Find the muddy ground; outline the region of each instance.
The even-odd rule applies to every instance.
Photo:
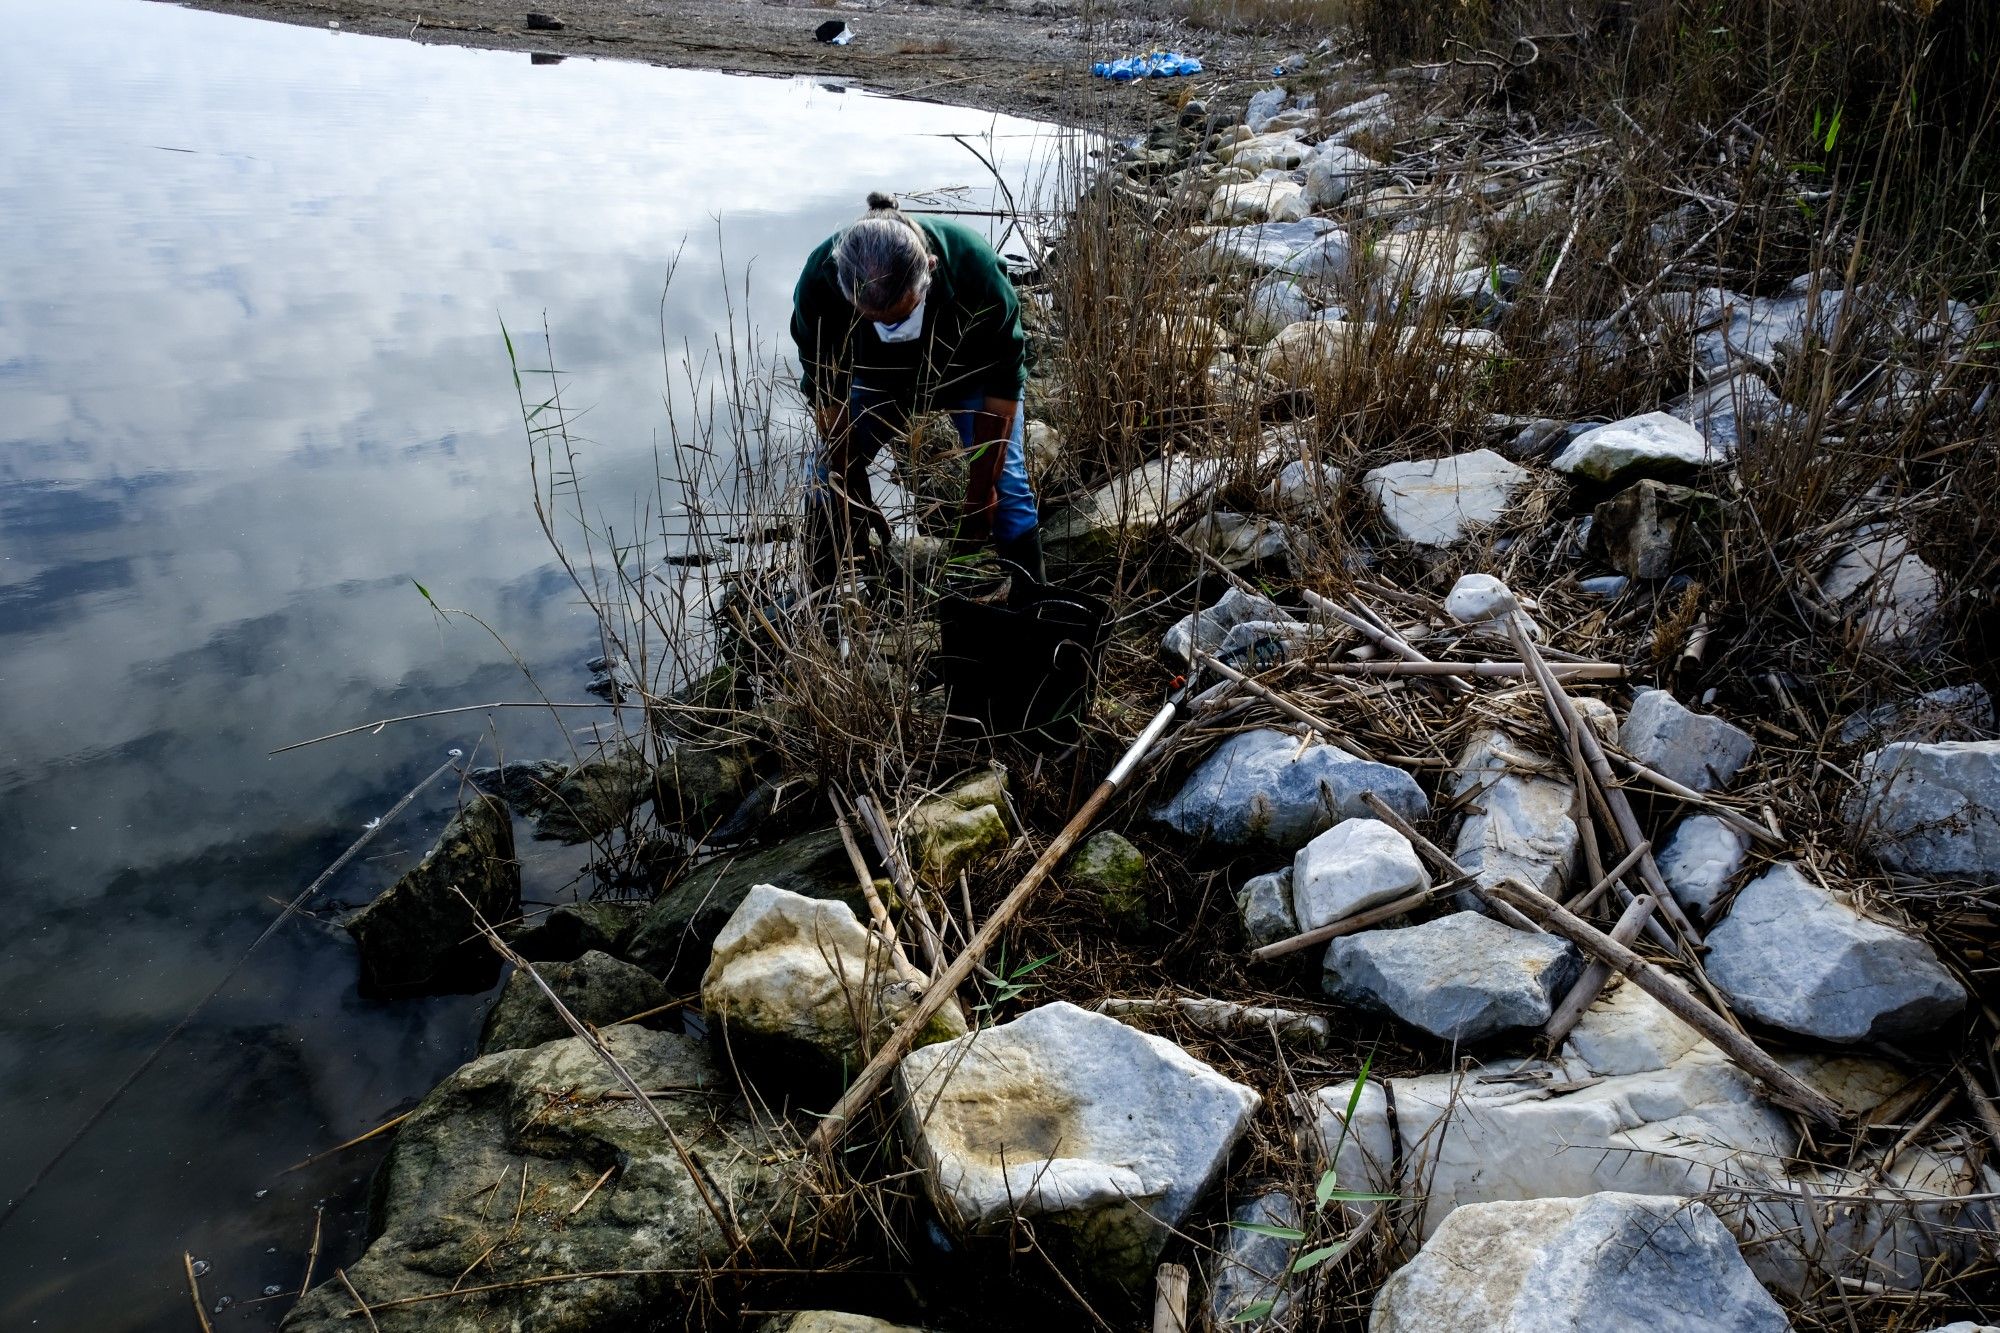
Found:
[[[537,0],[537,7],[563,21],[561,31],[529,30],[523,0],[184,0],[190,7],[413,40],[584,57],[605,57],[750,74],[831,77],[883,92],[1116,130],[1136,129],[1189,92],[1188,78],[1118,85],[1089,75],[1091,60],[1167,46],[1198,56],[1208,71],[1194,82],[1207,91],[1269,73],[1272,60],[1287,55],[1286,39],[1309,48],[1320,33],[1248,37],[1186,26],[1173,3],[1097,3],[1085,0],[877,0],[874,4],[828,7],[754,0]],[[846,47],[818,43],[813,31],[829,18],[847,22],[856,36]]]

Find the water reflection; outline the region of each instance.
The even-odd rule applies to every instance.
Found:
[[[585,419],[592,490],[614,505],[649,482],[662,423],[661,282],[679,251],[666,336],[705,342],[725,317],[725,260],[740,323],[780,330],[797,262],[818,238],[856,212],[866,189],[981,185],[983,170],[943,132],[989,133],[1010,172],[1028,171],[1032,125],[793,83],[463,51],[255,23],[132,0],[0,1],[0,84],[15,132],[0,143],[0,870],[11,926],[0,946],[0,1196],[13,1197],[43,1159],[227,968],[287,900],[453,744],[527,755],[553,745],[546,721],[516,713],[490,731],[476,714],[267,758],[273,746],[365,718],[524,695],[517,670],[481,631],[436,620],[410,583],[489,616],[558,696],[579,697],[576,664],[597,646],[535,528],[499,320],[526,330],[547,316]],[[330,1199],[326,1263],[353,1253],[367,1150],[284,1176],[281,1169],[390,1116],[469,1049],[480,1001],[362,1002],[331,902],[321,918],[286,927],[0,1236],[0,1327],[100,1331],[184,1326],[179,1250],[209,1259],[208,1298],[235,1297],[218,1328],[269,1326],[286,1304],[249,1304],[265,1285],[299,1282],[316,1200]],[[420,853],[454,796],[442,782],[330,887],[332,901],[360,901]]]

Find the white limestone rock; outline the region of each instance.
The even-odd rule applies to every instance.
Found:
[[[1254,1196],[1233,1209],[1213,1261],[1208,1283],[1209,1326],[1217,1330],[1242,1330],[1246,1333],[1275,1333],[1295,1327],[1293,1282],[1287,1279],[1298,1242],[1246,1228],[1253,1227],[1303,1229],[1305,1221],[1296,1202],[1283,1191],[1273,1190]],[[1271,1307],[1260,1317],[1245,1318],[1246,1313],[1268,1301]]]
[[[1504,582],[1489,574],[1471,573],[1460,577],[1444,601],[1445,611],[1461,624],[1474,625],[1513,614],[1519,610],[1518,600]]]
[[[1314,1142],[1345,1188],[1391,1192],[1420,1201],[1410,1216],[1420,1235],[1429,1235],[1461,1205],[1507,1200],[1574,1197],[1607,1190],[1669,1196],[1709,1194],[1762,1281],[1793,1296],[1824,1292],[1827,1272],[1915,1288],[1929,1267],[1971,1253],[1986,1205],[1961,1201],[1976,1177],[1963,1160],[1939,1162],[1928,1152],[1907,1151],[1885,1177],[1868,1166],[1790,1171],[1797,1140],[1786,1117],[1761,1099],[1755,1082],[1635,986],[1624,982],[1602,995],[1574,1030],[1558,1063],[1502,1061],[1468,1072],[1388,1080],[1397,1112],[1393,1131],[1381,1079],[1361,1088],[1351,1127],[1343,1123],[1353,1084],[1341,1083],[1310,1095]],[[1792,1070],[1860,1115],[1907,1082],[1907,1072],[1886,1070],[1867,1077],[1853,1058],[1804,1057],[1787,1060]]]
[[[1305,162],[1305,193],[1309,204],[1316,209],[1337,206],[1357,184],[1368,179],[1370,173],[1380,171],[1380,164],[1355,149],[1344,145],[1328,143],[1320,145]]]
[[[1162,648],[1181,662],[1191,662],[1194,648],[1213,653],[1220,650],[1230,629],[1247,622],[1289,620],[1289,616],[1268,598],[1230,586],[1214,604],[1185,616],[1168,629],[1162,639]]]
[[[1285,327],[1265,347],[1258,357],[1258,369],[1291,385],[1309,385],[1319,378],[1338,379],[1347,373],[1350,365],[1366,365],[1386,354],[1407,354],[1422,334],[1410,327],[1317,317]],[[1498,335],[1487,329],[1447,329],[1430,332],[1427,340],[1446,361],[1469,364],[1501,354],[1502,345]]]
[[[1658,868],[1678,904],[1698,921],[1711,920],[1742,866],[1748,849],[1749,836],[1716,815],[1698,814],[1682,819],[1667,839],[1657,859]]]
[[[1620,731],[1620,745],[1633,759],[1686,786],[1704,792],[1725,788],[1754,753],[1754,740],[1745,732],[1715,715],[1697,713],[1684,707],[1669,691],[1655,689],[1638,692]]]
[[[896,961],[887,945],[861,925],[845,902],[808,897],[766,883],[752,888],[718,934],[701,988],[704,1012],[727,1027],[733,1043],[760,1048],[775,1059],[801,1055],[823,1068],[857,1067],[863,1059],[861,1032],[872,1031],[871,1045],[886,1036],[920,1000],[928,979],[914,968]],[[919,1040],[936,1043],[962,1035],[968,1029],[956,1003],[949,1001]]]
[[[1245,341],[1263,341],[1293,323],[1311,319],[1316,311],[1313,303],[1295,278],[1285,274],[1271,274],[1262,279],[1251,289],[1246,309]]]
[[[1347,820],[1320,834],[1297,853],[1292,870],[1292,902],[1301,931],[1312,930],[1430,886],[1430,877],[1408,839],[1389,825],[1372,818]]]
[[[1445,1041],[1475,1041],[1511,1029],[1539,1026],[1549,1018],[1555,997],[1579,969],[1575,948],[1554,936],[1519,931],[1475,912],[1461,912],[1415,926],[1362,932],[1332,940],[1324,962],[1326,991],[1336,999],[1387,1012]]]
[[[1977,682],[1969,682],[1890,701],[1846,718],[1837,735],[1841,745],[1871,743],[1877,747],[1899,741],[1937,742],[1990,740],[1995,738],[1995,710],[1991,694]]]
[[[1551,463],[1559,472],[1601,483],[1620,483],[1644,476],[1671,480],[1722,460],[1722,455],[1690,424],[1662,412],[1652,412],[1588,430],[1567,445]]]
[[[2000,741],[1957,742],[1897,742],[1865,755],[1856,770],[1860,785],[1845,805],[1844,818],[1885,867],[1912,874],[1963,879],[1986,885],[2000,884]]]
[[[897,1068],[904,1127],[941,1216],[963,1233],[1003,1228],[1013,1216],[1035,1218],[1039,1237],[1062,1240],[1093,1279],[1141,1291],[1165,1242],[1217,1178],[1260,1103],[1259,1094],[1222,1076],[1172,1043],[1067,1003],[1055,1002],[964,1038],[912,1051]]]
[[[1342,469],[1333,465],[1293,459],[1282,468],[1266,490],[1271,503],[1282,512],[1295,515],[1316,515],[1328,513],[1338,497],[1344,477]]]
[[[1364,487],[1380,509],[1386,527],[1394,537],[1420,546],[1443,547],[1457,542],[1476,527],[1499,519],[1518,490],[1528,481],[1530,473],[1496,453],[1484,448],[1448,458],[1393,463],[1369,471],[1364,478]]]
[[[1211,198],[1207,216],[1209,222],[1217,224],[1237,224],[1261,222],[1293,222],[1305,217],[1309,210],[1302,186],[1286,178],[1282,180],[1262,180],[1220,187]]]
[[[1265,270],[1282,268],[1311,249],[1337,241],[1344,254],[1346,246],[1346,236],[1332,219],[1310,217],[1288,223],[1267,223],[1209,229],[1197,250],[1197,256],[1218,267]],[[1298,276],[1310,276],[1290,269]]]
[[[1560,896],[1573,872],[1581,833],[1573,818],[1574,788],[1567,780],[1518,772],[1502,754],[1537,763],[1543,758],[1501,730],[1489,728],[1473,733],[1449,780],[1451,797],[1467,810],[1456,835],[1453,858],[1484,887],[1513,876],[1552,896]],[[1473,899],[1460,897],[1461,906],[1473,906]]]
[[[1907,538],[1898,533],[1864,530],[1859,541],[1840,555],[1821,581],[1821,596],[1842,611],[1867,644],[1885,650],[1913,647],[1927,638],[1935,622],[1942,595],[1942,582],[1934,569],[1910,548]]]
[[[1789,1333],[1791,1322],[1746,1264],[1732,1235],[1707,1205],[1689,1199],[1606,1192],[1578,1198],[1486,1203],[1458,1209],[1412,1261],[1390,1276],[1374,1300],[1369,1333],[1416,1333],[1480,1329],[1520,1333],[1571,1333],[1585,1329],[1645,1329],[1660,1333]]]
[[[1230,736],[1196,768],[1176,795],[1154,816],[1184,835],[1227,847],[1269,847],[1293,851],[1341,820],[1370,815],[1361,793],[1371,791],[1406,819],[1420,820],[1427,809],[1426,798],[1408,774],[1387,765],[1362,760],[1330,744],[1300,744],[1299,738],[1277,730],[1261,729]]]
[[[1888,1040],[1931,1032],[1963,1010],[1967,993],[1923,940],[1861,915],[1807,878],[1794,864],[1778,864],[1740,891],[1723,921],[1708,933],[1707,976],[1743,1017],[1835,1044]]]
[[[1746,371],[1722,377],[1688,394],[1670,409],[1671,415],[1695,427],[1712,449],[1725,456],[1733,455],[1753,428],[1777,416],[1784,409],[1780,398],[1759,375]]]
[[[1275,169],[1288,171],[1298,168],[1312,151],[1292,132],[1280,131],[1272,134],[1261,134],[1237,144],[1218,153],[1230,166],[1254,172]]]

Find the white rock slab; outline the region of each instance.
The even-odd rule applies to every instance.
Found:
[[[1874,532],[1844,552],[1821,581],[1821,596],[1844,612],[1868,644],[1885,649],[1905,648],[1926,638],[1934,624],[1942,596],[1942,582],[1934,569],[1910,548],[1907,538],[1899,534]]]
[[[1242,226],[1210,228],[1197,249],[1197,255],[1225,268],[1274,269],[1280,267],[1322,241],[1338,237],[1344,249],[1346,236],[1332,219],[1306,218],[1292,223],[1267,223]]]
[[[1717,716],[1689,711],[1668,690],[1640,690],[1620,730],[1620,745],[1633,759],[1688,787],[1703,792],[1725,788],[1754,753],[1755,745],[1749,734]]]
[[[1284,466],[1270,484],[1266,492],[1275,508],[1294,515],[1315,515],[1329,512],[1338,496],[1344,477],[1342,469],[1330,464],[1293,459]]]
[[[1168,629],[1161,640],[1164,651],[1183,662],[1191,662],[1193,648],[1213,653],[1220,649],[1229,629],[1247,622],[1291,619],[1268,598],[1232,586],[1212,605],[1190,613]]]
[[[1396,538],[1423,546],[1442,547],[1457,542],[1476,527],[1499,519],[1516,493],[1528,480],[1530,473],[1491,450],[1481,449],[1447,458],[1393,463],[1369,471],[1364,478],[1364,487],[1380,509],[1386,527]]]
[[[979,1233],[1018,1216],[1040,1218],[1040,1228],[1061,1232],[1093,1278],[1141,1289],[1169,1235],[1217,1178],[1260,1103],[1259,1094],[1222,1076],[1169,1041],[1139,1031],[1113,1018],[1058,1001],[964,1038],[911,1052],[897,1068],[904,1126],[942,1216],[961,1231]]]
[[[1508,1333],[1572,1333],[1585,1329],[1646,1329],[1658,1333],[1789,1333],[1791,1322],[1745,1263],[1734,1238],[1708,1206],[1688,1199],[1604,1192],[1580,1198],[1488,1203],[1461,1208],[1432,1236],[1414,1260],[1390,1276],[1375,1298],[1369,1333],[1437,1333],[1441,1330],[1504,1330]]]
[[[1781,862],[1744,888],[1736,897],[1725,919],[1708,933],[1707,977],[1743,1016],[1799,1034],[1838,1043],[1890,1040],[1933,1031],[1963,1009],[1967,994],[1925,941],[1863,916],[1812,881],[1795,865]]]
[[[1337,206],[1357,184],[1368,179],[1370,173],[1380,170],[1380,164],[1357,150],[1344,145],[1328,143],[1320,145],[1305,162],[1305,193],[1309,204],[1316,208]]]
[[[1695,427],[1664,412],[1652,412],[1595,428],[1577,437],[1556,456],[1551,465],[1563,473],[1601,483],[1618,483],[1644,476],[1671,480],[1724,459]]]
[[[1220,187],[1211,198],[1207,219],[1213,224],[1238,224],[1260,222],[1293,222],[1305,217],[1309,210],[1302,185],[1288,180],[1262,180]]]
[[[1428,803],[1414,781],[1399,769],[1357,758],[1331,744],[1301,744],[1297,737],[1277,730],[1261,729],[1231,736],[1194,770],[1179,792],[1154,816],[1182,834],[1226,847],[1269,846],[1291,852],[1340,820],[1371,815],[1361,793],[1371,791],[1406,819],[1421,820]]]
[[[1503,348],[1498,335],[1486,329],[1443,329],[1421,335],[1412,328],[1325,318],[1314,318],[1283,328],[1259,354],[1258,369],[1291,384],[1306,384],[1318,377],[1337,378],[1345,374],[1350,364],[1361,364],[1384,355],[1406,355],[1421,336],[1448,362],[1470,363],[1499,354]]]
[[[1460,913],[1401,929],[1370,930],[1332,940],[1323,964],[1325,989],[1334,999],[1389,1013],[1445,1041],[1476,1041],[1507,1030],[1538,1026],[1547,1021],[1559,990],[1576,975],[1579,960],[1573,946],[1553,936],[1520,931],[1473,911]]]
[[[1219,152],[1219,156],[1229,165],[1254,172],[1270,169],[1291,170],[1300,166],[1313,151],[1292,132],[1280,131],[1275,133],[1258,135]]]
[[[1533,763],[1544,758],[1501,730],[1491,728],[1473,733],[1450,779],[1450,795],[1467,810],[1454,840],[1454,859],[1484,887],[1513,876],[1548,894],[1560,896],[1573,872],[1581,838],[1573,817],[1574,787],[1566,781],[1518,772],[1501,755],[1511,755]]]
[[[811,1051],[832,1067],[853,1066],[862,1056],[860,1034],[871,1027],[876,1041],[887,1035],[921,998],[928,979],[912,967],[898,963],[884,943],[862,926],[845,902],[807,897],[769,884],[753,886],[719,933],[701,986],[704,1011],[728,1027],[734,1040],[780,1045],[783,1054]],[[967,1026],[955,1002],[948,1002],[920,1041],[942,1041],[964,1034]]]
[[[1312,930],[1430,886],[1430,877],[1408,839],[1389,825],[1372,818],[1347,820],[1316,836],[1295,857],[1292,875],[1292,902],[1301,931]]]
[[[2000,741],[1970,742],[1897,742],[1865,755],[1857,770],[1860,785],[1848,801],[1843,814],[1883,864],[1894,870],[1929,876],[1969,879],[1982,884],[2000,884]]]
[[[1683,818],[1668,837],[1657,859],[1658,869],[1677,902],[1699,921],[1711,919],[1742,865],[1748,850],[1749,836],[1715,815],[1700,814]]]

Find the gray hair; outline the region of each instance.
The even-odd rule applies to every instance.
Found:
[[[869,212],[843,231],[833,250],[839,288],[849,302],[873,311],[892,309],[911,293],[921,294],[927,289],[931,279],[928,242],[916,224],[898,209],[894,196],[872,192],[868,197]]]

